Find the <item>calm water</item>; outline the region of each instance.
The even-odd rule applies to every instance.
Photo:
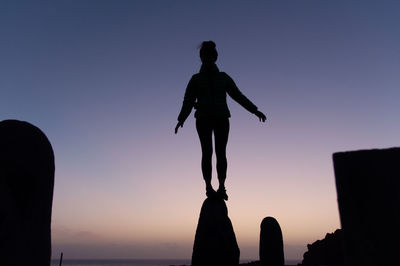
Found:
[[[97,260],[76,260],[66,259],[62,261],[62,266],[158,266],[181,265],[190,265],[190,260],[161,260],[127,259]],[[59,259],[55,259],[57,260],[52,260],[51,266],[59,266]]]
[[[111,260],[76,260],[64,259],[62,265],[63,266],[158,266],[181,265],[190,265],[191,260],[178,260],[180,259],[174,260],[138,260],[140,259],[118,260],[115,259]],[[286,265],[296,265],[302,261],[297,261],[285,260]],[[51,266],[58,266],[60,260],[56,259],[52,261]],[[240,262],[243,263],[249,262],[249,260],[244,260]]]

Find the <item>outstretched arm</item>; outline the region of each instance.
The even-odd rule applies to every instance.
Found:
[[[179,127],[183,127],[183,125],[185,121],[190,114],[193,107],[196,99],[195,92],[193,77],[192,77],[187,86],[185,94],[184,99],[180,113],[178,117],[178,122],[175,128],[175,134],[177,134]]]
[[[245,95],[243,95],[234,82],[232,78],[227,75],[228,81],[227,87],[226,90],[229,95],[237,102],[245,108],[245,109],[254,114],[258,117],[260,121],[264,122],[266,121],[266,117],[263,113],[258,110],[257,106],[252,103]]]

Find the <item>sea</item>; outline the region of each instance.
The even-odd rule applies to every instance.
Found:
[[[108,259],[104,260],[88,259],[66,259],[62,261],[62,266],[158,266],[181,265],[190,265],[191,260],[175,259],[117,259]],[[59,258],[51,261],[51,266],[59,266],[60,264]]]
[[[84,259],[85,260],[79,259],[66,259],[62,261],[62,266],[168,266],[173,265],[177,266],[184,265],[190,265],[191,261],[190,259],[156,259],[112,259],[106,260]],[[296,265],[302,261],[294,260],[286,260],[285,263],[287,265]],[[59,266],[60,262],[59,259],[53,259],[51,262],[51,266]],[[251,262],[251,260],[241,260],[240,263],[246,263]]]

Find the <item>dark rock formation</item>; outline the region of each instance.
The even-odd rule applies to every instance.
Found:
[[[391,149],[355,151],[351,152],[335,153],[333,157],[340,216],[344,237],[345,259],[346,265],[398,265],[400,250],[398,242],[400,236],[400,147]]]
[[[260,265],[267,266],[279,266],[284,265],[284,256],[283,241],[282,232],[278,222],[275,218],[271,217],[267,217],[263,219],[261,224],[260,237],[260,244],[259,251],[260,261]]]
[[[239,265],[239,260],[240,252],[232,225],[228,215],[227,207],[224,200],[215,198],[207,198],[204,202],[202,206],[195,237],[192,258],[192,266],[230,266]]]
[[[50,265],[51,247],[51,239],[50,228],[54,179],[54,157],[52,147],[46,136],[36,127],[28,123],[14,120],[5,120],[0,123],[0,246],[0,266],[22,265],[45,266]]]
[[[325,238],[321,240],[318,240],[310,245],[310,244],[307,245],[308,251],[304,253],[303,258],[302,265],[344,265],[343,244],[343,234],[341,229],[337,229],[334,233],[326,234]]]

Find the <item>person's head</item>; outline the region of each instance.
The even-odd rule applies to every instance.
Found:
[[[203,41],[200,48],[200,57],[203,64],[208,65],[213,64],[217,61],[218,55],[218,53],[216,49],[216,44],[212,41]]]

